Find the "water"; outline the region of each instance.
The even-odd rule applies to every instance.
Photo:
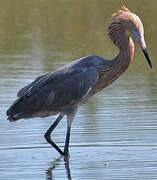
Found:
[[[139,0],[135,5],[131,2],[127,2],[126,5],[140,16],[143,21],[145,29],[145,37],[150,54],[152,58],[153,70],[150,70],[140,49],[137,47],[133,63],[126,73],[118,80],[91,99],[87,103],[80,107],[72,127],[70,146],[70,157],[69,161],[64,160],[52,147],[47,144],[43,136],[45,132],[54,121],[56,116],[50,117],[43,119],[38,118],[26,120],[21,120],[14,123],[9,123],[6,119],[5,113],[7,109],[16,97],[17,91],[36,77],[46,72],[57,68],[77,58],[95,53],[108,59],[112,58],[117,54],[117,50],[112,44],[104,31],[106,28],[108,20],[111,14],[120,7],[121,1],[106,1],[102,0],[98,1],[92,0],[83,1],[61,0],[54,0],[50,2],[33,0],[23,1],[18,0],[10,1],[4,1],[0,0],[0,76],[0,146],[0,180],[41,180],[45,179],[49,180],[56,179],[106,179],[108,180],[157,179],[157,145],[156,141],[157,137],[157,98],[156,94],[157,86],[157,75],[156,71],[157,65],[155,61],[157,55],[156,48],[156,1]],[[66,119],[65,117],[52,134],[56,143],[63,149],[64,146],[66,127]]]

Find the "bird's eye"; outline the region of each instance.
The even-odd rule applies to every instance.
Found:
[[[136,32],[138,32],[138,29],[136,28],[133,30]]]

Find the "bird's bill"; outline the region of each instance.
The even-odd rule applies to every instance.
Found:
[[[152,67],[152,65],[151,60],[149,54],[147,50],[147,48],[143,48],[142,50],[145,56],[150,67],[151,69]]]
[[[144,54],[144,56],[145,56],[148,63],[150,67],[151,69],[152,67],[152,65],[150,56],[147,50],[146,45],[144,38],[144,36],[142,36],[138,33],[136,33],[135,36],[138,42],[138,43],[140,46]]]

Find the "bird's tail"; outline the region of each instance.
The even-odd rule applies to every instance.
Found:
[[[22,118],[25,118],[25,112],[24,111],[25,107],[24,109],[24,104],[21,103],[21,98],[20,98],[16,100],[7,111],[6,114],[8,117],[7,119],[11,122],[13,122]]]

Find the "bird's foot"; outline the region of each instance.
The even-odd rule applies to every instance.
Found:
[[[64,160],[68,160],[70,156],[69,152],[68,151],[64,151],[63,156],[64,156]]]

